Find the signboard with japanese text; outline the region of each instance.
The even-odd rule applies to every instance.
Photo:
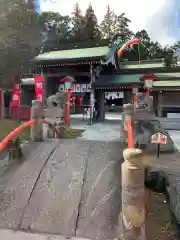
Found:
[[[85,84],[81,84],[81,92],[86,92],[87,88],[86,90],[87,85]]]
[[[91,84],[87,84],[87,90],[85,91],[90,92],[91,92]]]
[[[18,107],[20,104],[20,84],[16,82],[14,82],[12,94],[12,100],[10,105],[13,107]]]
[[[44,89],[44,85],[43,76],[39,75],[35,75],[34,78],[35,85],[35,89],[36,99],[39,100],[43,105]]]
[[[75,92],[81,92],[81,88],[80,84],[75,84]]]
[[[151,136],[151,143],[160,144],[166,144],[167,142],[167,136],[161,133],[157,133]]]

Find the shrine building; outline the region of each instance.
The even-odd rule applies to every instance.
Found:
[[[98,116],[99,120],[104,121],[106,108],[112,104],[120,108],[121,108],[123,104],[132,102],[132,98],[134,89],[138,89],[138,91],[145,91],[145,83],[148,80],[152,80],[152,85],[150,91],[151,97],[152,95],[156,115],[160,117],[165,116],[169,112],[180,112],[180,68],[165,68],[163,59],[149,60],[136,62],[125,60],[122,63],[117,56],[117,47],[114,43],[111,47],[107,46],[99,46],[88,48],[63,50],[41,53],[35,59],[36,69],[36,73],[42,75],[44,80],[44,102],[46,105],[46,99],[52,95],[59,91],[67,91],[63,82],[61,81],[65,78],[73,79],[73,86],[72,93],[75,97],[75,107],[73,107],[75,112],[81,112],[83,107],[91,106],[94,101],[97,101]],[[21,104],[24,105],[30,104],[31,100],[34,99],[34,80],[33,77],[30,78],[21,79]]]

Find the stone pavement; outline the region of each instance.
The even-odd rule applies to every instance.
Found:
[[[3,182],[5,187],[0,194],[0,228],[33,233],[38,233],[88,238],[93,239],[113,239],[116,237],[120,208],[120,168],[122,151],[118,142],[109,142],[81,140],[76,140],[51,140],[40,143],[38,143],[32,152],[28,154],[26,159],[13,174],[13,171],[6,180],[6,184]],[[5,179],[0,177],[0,183]]]
[[[1,228],[0,233],[0,235],[1,239],[6,240],[67,240],[68,238],[63,236],[51,235],[37,234],[33,234],[24,232],[9,230],[2,230]],[[88,239],[72,237],[71,240],[86,240]]]
[[[162,125],[165,129],[172,130],[180,130],[180,119],[174,118],[171,119],[167,118],[159,118],[160,121]]]
[[[74,129],[81,129],[85,130],[82,135],[79,139],[85,140],[100,141],[113,141],[120,142],[120,127],[122,118],[122,114],[120,113],[106,113],[106,120],[103,122],[99,123],[95,123],[92,125],[88,125],[88,120],[82,120],[82,115],[80,114],[71,115],[71,125],[70,127]]]
[[[99,123],[93,124],[93,125],[88,127],[83,133],[81,137],[78,138],[81,139],[87,140],[102,141],[113,141],[120,142],[120,121],[116,121],[110,120],[108,121],[103,122],[105,123]]]
[[[172,130],[170,130],[168,131],[174,143],[174,144],[178,151],[180,151],[180,131]]]

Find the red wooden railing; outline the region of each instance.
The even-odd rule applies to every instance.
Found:
[[[21,121],[29,120],[30,118],[30,113],[31,107],[29,106],[22,106],[16,107],[10,106],[9,109],[9,113],[10,119],[17,120],[23,120]]]
[[[4,151],[4,150],[7,146],[8,142],[13,140],[13,138],[17,136],[26,128],[32,125],[36,124],[37,120],[33,119],[30,120],[26,122],[25,122],[16,128],[10,133],[5,137],[5,139],[0,142],[0,152]],[[45,119],[41,119],[42,123],[50,125],[55,128],[55,131],[57,135],[60,135],[60,133],[59,129],[53,126],[51,122]]]

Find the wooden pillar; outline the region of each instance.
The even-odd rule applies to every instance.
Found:
[[[163,101],[162,97],[163,99],[162,91],[159,91],[158,94],[158,117],[162,117],[162,99]]]
[[[44,106],[48,105],[47,104],[48,92],[48,79],[46,75],[44,73],[43,75],[44,79],[44,83],[43,88],[44,86],[43,92],[44,96],[43,101],[44,99]]]
[[[92,89],[92,84],[93,84],[95,79],[94,72],[93,64],[91,62],[90,66],[90,70],[91,84],[90,100],[90,124],[94,123],[93,122],[93,118],[94,104],[94,89]]]
[[[99,101],[100,115],[100,121],[104,121],[105,119],[105,92],[104,91],[100,91],[99,94]]]
[[[32,125],[31,126],[31,130],[30,134],[32,142],[33,141],[42,141],[43,137],[43,125],[41,119],[42,121],[43,114],[43,110],[42,105],[39,100],[34,100],[32,101],[31,114],[31,119],[33,119],[37,120],[36,124]]]
[[[127,240],[145,240],[145,198],[144,177],[145,171],[143,161],[143,155],[141,149],[125,149],[123,152],[124,161],[122,165],[122,172],[121,170],[122,178],[122,235],[120,239]]]

